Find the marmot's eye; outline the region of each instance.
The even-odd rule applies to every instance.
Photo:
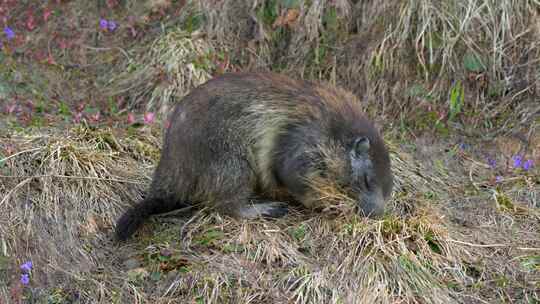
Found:
[[[366,190],[370,191],[371,189],[370,181],[367,175],[364,175],[364,183]]]
[[[354,141],[354,145],[353,147],[355,155],[359,156],[361,155],[365,155],[369,150],[370,146],[370,142],[368,138],[366,137],[359,137]]]

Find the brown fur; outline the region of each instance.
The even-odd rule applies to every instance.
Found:
[[[117,236],[123,240],[133,233],[146,217],[197,203],[206,203],[216,207],[222,212],[237,217],[280,216],[286,213],[286,202],[296,201],[310,208],[325,208],[330,202],[349,199],[360,202],[358,207],[378,213],[391,192],[392,182],[388,153],[381,138],[372,124],[363,114],[358,100],[351,94],[337,88],[291,79],[285,76],[269,73],[235,73],[220,76],[195,89],[177,104],[170,118],[171,124],[166,134],[162,153],[147,199],[125,212],[117,224]],[[362,154],[355,147],[358,138],[368,138],[369,150]]]

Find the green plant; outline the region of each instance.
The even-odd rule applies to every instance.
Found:
[[[464,89],[460,81],[457,81],[451,89],[450,94],[450,101],[449,99],[450,104],[449,121],[453,121],[459,113],[461,113],[464,102]]]
[[[485,66],[478,56],[470,52],[469,52],[467,53],[466,53],[463,59],[463,62],[465,69],[471,72],[479,73],[485,70]]]

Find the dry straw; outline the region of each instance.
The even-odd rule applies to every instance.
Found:
[[[236,221],[208,211],[196,212],[189,221],[170,220],[175,225],[168,225],[166,218],[154,227],[156,233],[149,235],[144,228],[133,244],[119,250],[111,240],[111,228],[122,208],[139,199],[149,181],[151,169],[157,158],[157,139],[148,132],[135,137],[117,137],[113,132],[76,128],[66,132],[29,135],[15,134],[3,138],[22,151],[4,161],[2,171],[2,224],[0,231],[9,257],[28,256],[34,261],[36,275],[43,280],[54,280],[84,290],[82,298],[93,299],[100,293],[105,300],[122,290],[121,297],[127,300],[158,298],[162,302],[200,297],[208,303],[263,301],[279,302],[291,300],[296,303],[362,303],[367,300],[376,303],[390,303],[400,299],[410,302],[447,303],[459,295],[446,285],[450,282],[462,283],[470,279],[459,262],[470,254],[467,247],[450,241],[447,229],[442,223],[443,216],[435,209],[417,199],[423,185],[442,195],[448,190],[432,186],[447,182],[442,176],[418,173],[428,171],[420,165],[402,162],[399,153],[392,152],[399,193],[410,192],[415,198],[397,194],[393,200],[395,212],[381,220],[370,220],[347,213],[314,213],[293,208],[290,215],[277,221]],[[157,282],[162,287],[155,289],[146,283],[142,285],[119,262],[130,256],[153,256],[155,246],[176,250],[188,266],[188,273],[178,273]],[[148,271],[156,270],[149,259]],[[145,248],[143,244],[154,244]]]

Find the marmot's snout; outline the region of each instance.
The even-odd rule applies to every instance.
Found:
[[[372,218],[378,218],[382,216],[384,212],[386,199],[382,196],[382,192],[379,188],[375,190],[367,193],[363,193],[358,200],[357,211],[362,215]]]
[[[351,179],[353,182],[352,188],[356,190],[358,212],[365,216],[376,218],[381,216],[384,212],[385,204],[391,194],[392,182],[392,177],[388,166],[389,162],[388,154],[385,149],[381,150],[381,143],[376,141],[380,141],[379,136],[372,139],[366,136],[360,136],[355,139],[350,151],[351,172],[352,170]],[[379,145],[379,149],[375,148],[374,144]]]

